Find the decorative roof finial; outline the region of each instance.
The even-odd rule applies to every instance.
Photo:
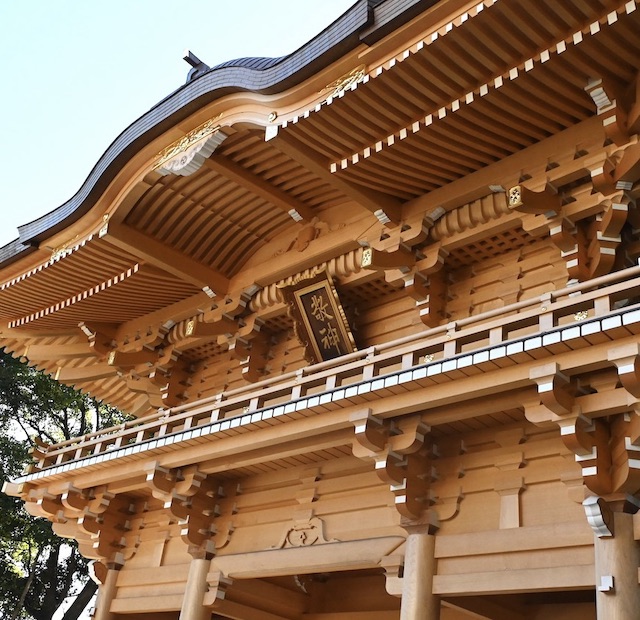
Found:
[[[207,64],[202,61],[194,54],[188,49],[185,49],[183,58],[192,68],[189,72],[187,76],[187,83],[207,72],[210,68]]]

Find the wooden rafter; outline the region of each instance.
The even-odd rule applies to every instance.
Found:
[[[22,355],[27,358],[33,363],[55,359],[66,358],[87,358],[96,356],[96,351],[90,347],[88,343],[78,343],[76,344],[67,344],[62,347],[57,344],[38,344],[28,345],[25,349]]]
[[[157,240],[137,231],[119,224],[110,224],[105,235],[107,241],[133,255],[183,280],[202,288],[208,287],[219,295],[226,293],[229,285],[229,280],[222,274],[215,270],[210,268]]]
[[[61,382],[74,385],[80,383],[92,382],[102,379],[116,376],[118,371],[114,366],[105,364],[92,364],[88,366],[78,367],[60,367],[55,375],[55,379]]]
[[[499,162],[490,165],[459,179],[407,202],[404,208],[407,217],[422,212],[428,213],[439,207],[447,211],[491,194],[490,185],[508,184],[512,179],[514,185],[525,170],[529,171],[548,164],[549,153],[557,153],[567,149],[567,145],[578,145],[590,142],[589,138],[595,134],[601,121],[595,117],[587,121],[549,138],[527,149],[512,155]]]
[[[326,163],[308,149],[296,138],[290,135],[285,131],[281,131],[271,138],[271,143],[279,150],[287,155],[318,177],[372,213],[382,222],[392,227],[398,225],[402,218],[402,205],[396,198],[358,186],[346,181],[331,173]]]
[[[314,216],[313,210],[306,204],[257,176],[226,157],[215,154],[205,161],[205,166],[226,178],[236,183],[286,212],[296,221],[304,220],[308,222],[312,220]]]

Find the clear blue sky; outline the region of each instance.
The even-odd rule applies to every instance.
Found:
[[[75,193],[101,155],[122,130],[167,94],[184,83],[189,67],[182,59],[184,48],[188,48],[209,65],[244,56],[280,56],[294,51],[350,7],[356,0],[235,0],[191,0],[184,2],[160,0],[38,0],[24,1],[0,0],[0,112],[1,126],[0,171],[0,247],[17,237],[17,228],[62,204]]]

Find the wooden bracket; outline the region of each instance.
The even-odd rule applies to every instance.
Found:
[[[91,488],[82,490],[75,488],[72,483],[68,483],[65,490],[61,495],[61,503],[70,511],[76,513],[83,513],[97,516],[105,512],[114,496],[114,494],[107,491],[106,487]]]
[[[165,408],[177,406],[187,400],[189,396],[188,391],[192,381],[193,373],[191,366],[176,360],[169,368],[161,368],[159,364],[149,375],[150,382],[158,389],[162,407]]]
[[[580,457],[589,457],[593,455],[593,446],[594,444],[592,434],[595,429],[593,421],[583,416],[579,415],[560,422],[561,437],[564,444],[572,453]]]
[[[555,217],[560,213],[562,202],[560,197],[552,186],[548,184],[543,191],[536,192],[529,189],[523,185],[518,185],[511,187],[508,191],[508,204],[510,209],[523,213],[538,214],[543,214],[548,218]]]
[[[433,221],[429,217],[425,217],[422,212],[419,212],[402,221],[401,226],[393,228],[384,228],[382,234],[379,239],[369,239],[369,242],[373,248],[379,251],[389,253],[394,253],[402,248],[411,249],[426,241],[430,229],[433,225]]]
[[[113,349],[115,345],[115,341],[116,325],[100,323],[80,322],[78,325],[80,329],[88,339],[90,348],[94,350],[96,355],[100,357],[106,357]]]
[[[391,555],[389,556],[384,556],[381,560],[381,565],[385,572],[385,588],[388,594],[392,596],[401,597],[403,589],[403,577],[400,575],[404,566],[404,555]]]
[[[424,293],[424,297],[420,300],[416,302],[421,322],[428,327],[435,327],[441,324],[446,317],[446,307],[448,296],[448,276],[446,270],[442,270],[430,275],[428,281],[421,283],[416,287],[416,280],[414,279],[411,287],[413,293],[419,295]]]
[[[155,461],[150,463],[145,467],[146,473],[146,484],[151,490],[153,496],[162,501],[166,501],[173,489],[175,483],[177,472],[160,466]]]
[[[243,380],[250,382],[257,382],[263,378],[268,369],[268,363],[271,358],[272,337],[264,332],[256,332],[252,334],[250,339],[238,337],[232,338],[229,344],[229,350],[233,357],[240,361],[242,370],[241,369]]]
[[[152,366],[158,358],[158,351],[145,348],[140,351],[134,352],[123,352],[116,350],[110,351],[107,357],[107,364],[118,368],[122,370],[128,370],[141,365]]]
[[[395,427],[398,432],[389,436],[389,447],[393,452],[404,455],[416,453],[427,445],[427,437],[431,429],[430,426],[423,422],[418,414],[407,418],[401,419]]]
[[[369,453],[382,450],[386,444],[388,437],[388,426],[384,425],[382,420],[371,415],[371,409],[365,409],[352,414],[350,418],[354,425],[355,429],[355,441],[353,447],[354,455],[362,457]],[[360,446],[364,451],[358,449]]]
[[[215,521],[221,513],[219,502],[225,495],[220,485],[213,477],[205,475],[194,466],[183,469],[175,469],[169,470],[152,463],[147,470],[147,483],[151,488],[153,496],[164,502],[164,508],[179,525],[182,539],[188,545],[189,553],[195,558],[211,558],[215,553],[216,546],[215,536],[217,532]]]
[[[614,533],[614,524],[613,515],[611,509],[607,503],[603,498],[596,496],[590,496],[583,501],[583,505],[588,522],[597,537],[613,537]]]
[[[603,237],[610,238],[619,237],[629,214],[629,209],[630,199],[622,193],[605,200],[601,203],[602,213],[597,216],[598,228]]]
[[[421,321],[427,326],[432,327],[438,326],[445,317],[445,309],[447,300],[448,280],[447,270],[443,268],[449,252],[438,243],[422,250],[422,256],[415,264],[409,274],[396,273],[397,279],[403,282],[405,291],[416,303]]]
[[[613,179],[616,185],[616,189],[630,190],[637,182],[640,176],[640,142],[637,142],[626,148],[620,160],[617,164],[613,175]]]
[[[576,238],[576,228],[574,223],[567,219],[560,216],[550,223],[549,229],[550,239],[562,252],[569,252],[575,249],[577,243]]]
[[[207,585],[208,587],[203,600],[203,606],[214,610],[220,606],[225,601],[227,594],[227,590],[233,585],[233,580],[224,576],[219,570],[214,572],[210,572],[207,577]]]
[[[458,514],[462,500],[464,499],[463,487],[459,485],[451,485],[450,491],[441,492],[437,492],[437,500],[433,508],[438,517],[439,523],[453,519]]]
[[[402,246],[393,252],[386,252],[374,249],[373,247],[368,247],[364,248],[361,256],[361,265],[362,269],[377,270],[398,269],[406,274],[415,263],[415,256],[406,246]]]
[[[557,363],[551,363],[538,367],[532,368],[530,372],[530,379],[536,382],[538,386],[538,393],[542,404],[555,414],[560,415],[565,415],[571,412],[574,404],[575,396],[575,391],[569,378],[560,371]]]
[[[129,498],[123,495],[119,495],[110,500],[108,508],[101,515],[84,514],[79,517],[77,523],[80,530],[89,536],[92,542],[90,547],[81,548],[81,552],[88,557],[116,565],[124,564],[125,559],[131,557],[136,551],[140,543],[138,531],[143,525],[142,519],[136,516],[138,510],[136,504]]]
[[[592,420],[580,416],[560,422],[562,441],[576,455],[576,460],[581,467],[584,484],[594,493],[607,499],[622,496],[634,497],[640,490],[640,415],[634,411],[612,415],[607,418],[596,418]]]
[[[436,502],[431,490],[431,484],[436,477],[428,440],[429,427],[421,421],[419,416],[410,417],[391,428],[391,421],[376,421],[367,409],[352,416],[356,433],[353,444],[354,456],[375,461],[375,472],[381,480],[389,484],[394,497],[394,504],[400,514],[409,519],[418,519]]]
[[[598,192],[605,196],[609,195],[615,191],[615,182],[614,175],[617,161],[616,158],[606,155],[600,155],[594,160],[590,160],[588,167],[590,172],[592,185],[594,192]]]
[[[590,81],[584,89],[590,95],[596,106],[598,115],[601,117],[606,136],[614,143],[620,145],[624,144],[628,140],[627,115],[624,109],[619,105],[618,100],[614,93],[614,88],[603,79],[599,78]]]
[[[25,508],[30,515],[44,517],[53,523],[58,523],[65,522],[68,518],[65,514],[65,508],[61,501],[61,496],[57,494],[50,494],[46,488],[36,496],[32,493],[29,494],[29,500],[25,504]]]
[[[636,398],[640,398],[640,344],[636,343],[631,344],[611,349],[608,353],[608,360],[613,362],[617,368],[620,381],[622,385],[630,394]]]
[[[218,337],[230,338],[238,333],[241,328],[240,315],[245,312],[250,298],[243,293],[225,299],[212,308],[202,309],[200,314],[180,322],[173,327],[167,336],[167,341],[172,344],[178,344],[182,349],[185,345],[184,341],[206,339]]]
[[[415,272],[425,277],[440,271],[445,264],[446,259],[449,255],[449,251],[443,247],[441,243],[437,243],[429,246],[420,251],[420,258],[415,265]]]
[[[239,324],[227,315],[223,315],[218,319],[212,322],[205,322],[201,314],[201,316],[176,325],[172,330],[171,339],[177,341],[188,338],[193,338],[198,339],[215,337],[223,335],[227,335],[231,336],[237,332],[239,328]]]

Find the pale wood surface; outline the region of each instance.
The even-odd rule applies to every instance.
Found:
[[[55,446],[36,446],[34,467],[4,490],[23,499],[29,513],[52,520],[57,534],[76,539],[82,554],[120,570],[109,572],[96,609],[98,620],[234,618],[240,620],[437,619],[594,619],[600,576],[613,574],[616,594],[598,592],[599,618],[632,618],[638,604],[638,521],[616,511],[640,493],[638,462],[640,378],[639,96],[640,10],[635,0],[442,1],[374,44],[360,47],[285,93],[222,95],[130,156],[85,216],[45,238],[34,252],[0,267],[0,342],[11,354],[136,416],[130,423]],[[324,271],[331,275],[356,342],[357,352],[310,367],[280,289]],[[157,154],[212,118],[228,136],[193,175],[162,175],[153,168]],[[599,495],[596,529],[614,523],[615,538],[594,540],[581,501]],[[428,523],[439,528],[426,547],[414,548],[411,525]],[[340,79],[359,67],[361,82],[334,94]]]

